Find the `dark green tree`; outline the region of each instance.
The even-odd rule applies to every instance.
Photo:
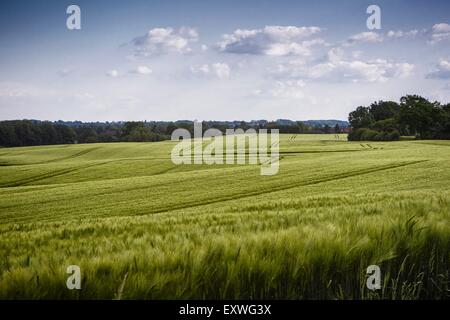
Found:
[[[370,112],[370,108],[361,106],[360,105],[357,109],[349,114],[349,122],[351,126],[353,129],[364,128],[369,128],[374,123],[374,119],[372,114]]]
[[[380,100],[380,101],[372,103],[369,108],[370,108],[370,112],[376,122],[377,121],[384,120],[389,118],[393,118],[398,113],[400,109],[400,105],[396,102],[392,101],[384,101]]]

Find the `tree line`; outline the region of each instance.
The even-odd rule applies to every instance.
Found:
[[[164,129],[153,127],[142,122],[112,123],[97,123],[65,122],[61,121],[55,122],[31,120],[0,121],[0,146],[9,147],[43,145],[84,143],[109,142],[134,141],[157,141],[164,140],[168,138]]]
[[[9,121],[0,121],[0,146],[7,147],[63,144],[109,142],[150,142],[168,140],[175,129],[182,128],[186,129],[193,134],[193,121],[184,120],[175,122],[155,121],[148,122],[144,121],[118,122],[98,122],[84,123],[79,121],[71,122],[58,121],[54,122],[34,120],[13,120]],[[286,124],[275,121],[258,120],[260,121],[203,121],[202,126],[204,131],[210,128],[215,128],[225,133],[226,129],[235,129],[239,128],[246,130],[250,128],[259,129],[279,129],[281,133],[299,134],[304,133],[341,133],[346,130],[346,126],[340,125],[330,126],[333,122],[326,121],[324,125],[320,120],[311,124],[307,124],[300,121],[290,121]]]
[[[418,95],[407,95],[400,98],[400,102],[390,101],[380,101],[372,103],[369,107],[360,106],[350,113],[348,118],[351,129],[348,140],[359,141],[367,140],[372,141],[388,141],[399,140],[401,136],[413,136],[418,139],[450,139],[450,104],[442,104],[436,101],[432,102]]]

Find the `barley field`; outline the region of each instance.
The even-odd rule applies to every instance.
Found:
[[[0,148],[0,299],[449,299],[450,221],[450,141],[348,142],[345,135],[280,135],[280,172],[272,176],[261,176],[259,165],[173,165],[169,155],[176,142],[85,144],[11,148]],[[373,292],[366,288],[366,268],[373,264],[381,266],[382,288]],[[80,265],[82,276],[82,290],[67,290],[68,265]]]

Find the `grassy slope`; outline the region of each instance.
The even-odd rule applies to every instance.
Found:
[[[279,175],[261,177],[258,165],[213,166],[203,165],[174,166],[169,159],[173,142],[100,144],[0,149],[0,298],[115,298],[216,298],[448,298],[450,235],[450,143],[445,141],[407,141],[387,143],[349,143],[330,135],[284,135],[281,140],[281,161]],[[365,268],[371,264],[380,264],[383,273],[384,289],[375,293],[365,290]],[[81,266],[83,277],[83,291],[70,291],[65,288],[65,268],[72,263]]]

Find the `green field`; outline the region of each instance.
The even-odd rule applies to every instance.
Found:
[[[449,299],[450,221],[450,141],[347,142],[344,135],[282,135],[280,146],[280,170],[276,176],[261,176],[259,165],[173,165],[169,154],[175,142],[87,144],[10,148],[0,148],[0,299],[89,299],[93,298],[116,299],[223,299],[377,299]],[[370,291],[366,288],[366,268],[374,263],[382,270],[382,290]],[[66,268],[72,264],[81,266],[83,290],[68,290]]]

